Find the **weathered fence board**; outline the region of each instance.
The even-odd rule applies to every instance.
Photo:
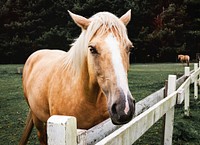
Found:
[[[77,129],[77,145],[86,145],[87,143],[87,130],[79,129]]]
[[[114,145],[118,144],[129,145],[136,141],[141,135],[142,135],[156,122],[170,109],[176,104],[176,93],[172,93],[172,94],[168,96],[150,108],[146,111],[136,117],[131,121],[120,128],[108,136],[106,137],[96,144],[97,145]]]
[[[108,135],[117,129],[121,127],[122,126],[115,125],[112,123],[110,118],[101,123],[93,127],[87,131],[87,145],[92,145],[94,144]],[[96,138],[97,135],[100,138]]]
[[[190,85],[190,81],[191,83],[190,78],[187,78],[185,81],[177,90],[178,93],[177,104],[181,104],[185,97],[186,91],[186,90]]]
[[[195,72],[191,74],[191,83],[195,83],[194,82],[199,75],[200,73],[200,68],[198,68],[197,64],[194,64],[194,68]]]
[[[95,126],[87,131],[87,145],[91,145],[96,143],[120,127],[122,126],[119,126],[113,125],[110,119],[108,119],[103,122]],[[164,98],[164,87],[159,90],[155,92],[143,99],[136,103],[136,116],[140,114],[148,109],[158,102]],[[176,86],[180,86],[184,81],[186,77],[187,76],[183,76],[176,80]],[[98,138],[94,137],[97,135],[98,135]],[[79,134],[78,135],[79,137]]]

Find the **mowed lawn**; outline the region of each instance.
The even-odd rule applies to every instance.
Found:
[[[15,145],[19,142],[23,129],[26,117],[28,110],[28,106],[23,96],[21,75],[17,73],[17,68],[24,65],[0,65],[0,144],[5,145]],[[135,64],[131,65],[129,72],[129,86],[131,91],[133,95],[136,99],[138,101],[144,98],[148,95],[154,92],[164,86],[164,83],[167,78],[169,74],[174,74],[180,77],[184,72],[183,65],[176,63],[162,63],[160,64]],[[174,137],[173,144],[200,144],[200,107],[200,103],[199,99],[195,102],[192,95],[191,98],[191,117],[187,118],[183,116],[183,105],[176,106],[174,129]],[[157,124],[152,127],[142,138],[138,140],[135,144],[160,144],[161,131],[162,125],[162,119]],[[32,134],[30,139],[29,144],[33,145],[38,144],[37,138],[35,130]],[[193,66],[190,67],[193,69]]]

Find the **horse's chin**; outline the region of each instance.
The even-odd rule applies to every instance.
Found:
[[[111,118],[112,123],[115,125],[123,125],[129,122],[130,122],[130,120],[128,121],[121,122],[113,121]]]
[[[131,116],[121,117],[121,119],[118,118],[117,120],[115,116],[114,118],[112,117],[111,116],[111,120],[114,125],[122,125],[127,123],[130,122],[135,115],[129,115]],[[124,119],[125,118],[127,119]]]

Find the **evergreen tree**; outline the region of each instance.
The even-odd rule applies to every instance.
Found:
[[[0,50],[2,57],[1,63],[7,62],[12,63],[20,63],[24,62],[29,55],[33,52],[39,49],[44,48],[55,48],[64,49],[68,43],[67,39],[69,34],[66,29],[67,23],[67,16],[65,22],[65,28],[59,26],[64,26],[62,18],[57,15],[56,11],[56,7],[54,6],[54,2],[46,0],[37,0],[39,1],[32,0],[28,1],[18,0],[7,0],[3,5],[1,12],[2,12],[0,18],[1,22],[0,46]],[[67,9],[66,12],[67,14]]]
[[[86,1],[78,0],[74,1],[64,0],[1,0],[0,5],[0,63],[23,63],[30,54],[38,49],[47,48],[53,48],[62,49],[68,51],[70,44],[74,41],[72,40],[80,35],[81,29],[74,24],[67,11],[68,10],[84,16],[88,18],[99,11],[108,11],[120,17],[123,14],[130,9],[132,10],[132,19],[128,26],[128,33],[129,37],[133,42],[135,46],[134,52],[131,56],[131,61],[143,62],[158,61],[168,61],[164,57],[169,55],[173,57],[168,59],[175,61],[176,55],[178,53],[188,53],[193,58],[196,53],[200,52],[200,46],[199,42],[200,34],[199,29],[200,25],[199,14],[199,10],[200,2],[197,0],[154,0],[156,1],[148,0],[124,0],[120,1],[116,0],[107,0],[103,1],[99,0],[90,0]]]
[[[186,40],[185,38],[186,48],[188,52],[189,50],[190,57],[195,60],[196,59],[200,60],[200,8],[199,10],[200,5],[200,1],[198,0],[187,0],[186,2],[187,6],[187,10],[188,16],[186,23],[187,21],[187,26],[185,28],[185,34]]]
[[[138,38],[142,39],[141,41],[146,43],[142,43],[145,48],[146,56],[147,57],[151,58],[150,61],[176,61],[176,57],[177,55],[180,51],[184,51],[185,47],[184,37],[183,33],[184,27],[187,14],[186,13],[186,6],[182,4],[180,5],[172,3],[167,7],[162,7],[162,9],[161,13],[157,14],[152,21],[152,26],[154,27],[143,27],[138,36]]]

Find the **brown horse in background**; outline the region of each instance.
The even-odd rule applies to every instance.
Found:
[[[178,61],[179,59],[181,63],[187,63],[187,67],[188,65],[189,67],[190,59],[189,55],[178,55]]]
[[[38,137],[42,145],[47,145],[46,127],[46,123],[49,117],[53,115],[62,115],[75,116],[77,120],[77,124],[78,128],[87,129],[101,122],[110,116],[113,123],[118,125],[128,123],[132,118],[135,111],[135,102],[129,89],[127,76],[129,65],[129,57],[132,44],[130,40],[128,39],[126,26],[129,22],[131,18],[131,10],[119,18],[112,14],[107,12],[101,12],[88,19],[82,16],[74,14],[70,12],[69,13],[72,18],[77,25],[82,28],[82,32],[80,35],[72,45],[71,49],[67,52],[56,50],[41,50],[34,53],[29,57],[24,66],[23,77],[23,86],[25,98],[30,108],[30,112],[27,121],[24,133],[19,145],[26,144],[26,143],[34,124],[38,131]]]

